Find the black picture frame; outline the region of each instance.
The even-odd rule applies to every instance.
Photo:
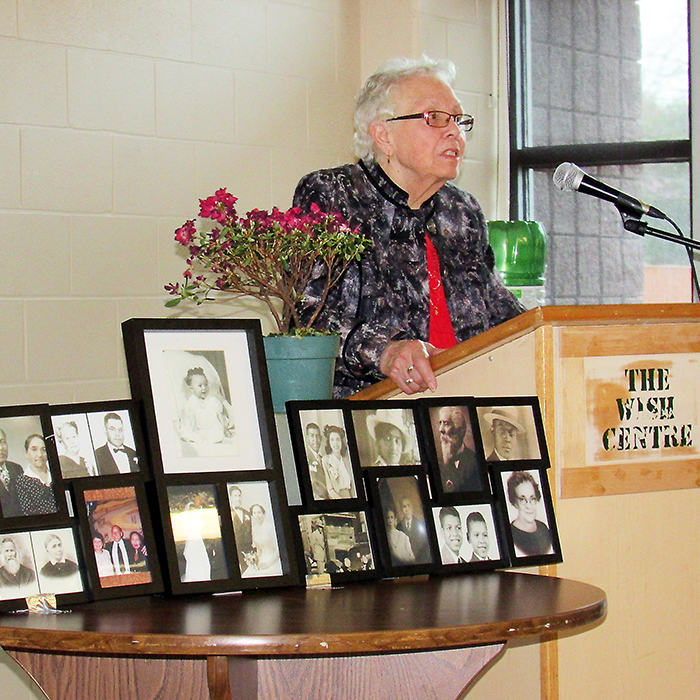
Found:
[[[472,405],[478,427],[475,433],[478,454],[486,463],[505,462],[524,466],[549,468],[550,465],[539,401],[535,395],[531,397],[508,397],[474,399]],[[499,433],[495,432],[494,426],[498,426]],[[502,443],[499,451],[498,440]]]
[[[94,599],[109,599],[140,595],[162,593],[164,588],[156,539],[145,487],[138,474],[106,476],[98,480],[82,479],[74,483],[74,505],[79,523],[86,571],[91,594]]]
[[[334,511],[341,507],[352,511],[362,507],[367,503],[360,469],[358,465],[354,430],[347,407],[347,401],[324,401],[289,401],[286,405],[294,456],[301,488],[303,503],[311,508],[328,508]],[[314,451],[311,443],[314,439],[319,447]],[[335,444],[340,447],[334,456],[332,448]]]
[[[504,521],[499,502],[491,500],[461,504],[439,505],[432,505],[432,514],[439,545],[439,554],[442,574],[483,571],[509,567],[511,561],[507,541],[504,530]]]
[[[150,476],[144,438],[141,427],[141,421],[136,402],[131,400],[55,405],[48,407],[53,432],[51,436],[55,443],[62,478],[67,486],[76,479],[139,473],[146,479]]]
[[[25,528],[65,523],[68,517],[68,506],[53,439],[47,403],[21,406],[0,407],[0,482],[0,524],[0,528]]]
[[[559,563],[563,560],[547,471],[543,468],[523,468],[501,462],[498,470],[494,469],[494,484],[498,500],[501,502],[507,525],[505,530],[512,567],[537,566]],[[518,518],[523,519],[525,529],[518,527]],[[526,530],[533,527],[536,528],[530,535]]]
[[[80,549],[74,528],[69,525],[55,527],[30,529],[0,533],[0,610],[19,610],[46,607],[41,598],[54,597],[56,607],[88,601],[88,591],[84,577]],[[14,552],[13,558],[17,563],[17,571],[10,571],[9,550]]]
[[[281,468],[260,324],[259,320],[199,319],[130,319],[122,324],[128,372],[133,397],[143,402],[151,461],[155,475],[196,474],[276,469]]]
[[[291,551],[292,535],[288,508],[279,480],[262,478],[265,474],[230,474],[210,474],[206,477],[191,475],[170,476],[158,480],[157,489],[166,556],[168,590],[175,595],[197,593],[215,593],[278,586],[294,585],[299,582],[296,561]],[[242,531],[234,521],[231,492],[238,492],[247,515]]]
[[[377,579],[383,575],[371,514],[367,509],[347,510],[321,510],[311,513],[300,507],[293,507],[292,513],[296,523],[295,544],[300,572],[309,582],[329,574],[332,585],[340,585],[351,582]]]
[[[456,505],[470,500],[479,501],[491,494],[488,471],[479,449],[478,426],[475,422],[474,399],[470,397],[450,397],[446,398],[429,398],[416,401],[419,432],[425,455],[433,498],[439,503]]]
[[[365,475],[369,487],[383,569],[388,576],[414,575],[437,572],[440,564],[438,547],[425,474],[407,471],[406,468],[388,467],[381,473],[375,470]],[[405,524],[410,518],[411,526],[407,531]]]

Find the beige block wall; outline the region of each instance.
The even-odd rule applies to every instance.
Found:
[[[224,185],[239,198],[240,210],[289,206],[297,180],[308,171],[352,161],[352,108],[361,81],[382,60],[397,55],[451,57],[460,69],[457,92],[478,123],[469,140],[461,186],[478,195],[491,219],[506,202],[498,196],[497,115],[499,89],[495,82],[493,49],[503,9],[495,0],[65,0],[0,0],[0,317],[4,339],[0,369],[0,405],[121,399],[130,396],[119,329],[122,321],[134,316],[265,316],[254,302],[222,307],[164,309],[164,284],[178,280],[185,264],[173,240],[174,229],[197,212],[197,200]],[[12,672],[0,665],[0,683],[19,699],[35,697]]]

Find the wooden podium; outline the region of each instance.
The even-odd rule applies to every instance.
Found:
[[[542,698],[565,698],[654,696],[653,687],[669,677],[668,663],[659,659],[655,672],[652,651],[646,661],[620,650],[645,645],[639,638],[640,629],[653,629],[653,648],[683,646],[672,632],[656,623],[669,591],[686,601],[698,599],[692,583],[700,577],[695,530],[700,498],[700,304],[666,304],[537,308],[440,354],[432,360],[439,384],[434,396],[539,396],[552,466],[550,476],[565,563],[547,570],[599,585],[607,591],[611,605],[608,622],[599,629],[565,645],[542,645]],[[700,661],[694,628],[700,626],[699,606],[680,612],[672,607],[664,613],[693,640],[672,663],[680,677],[692,674]],[[407,398],[389,379],[354,395],[352,399]],[[653,547],[653,513],[658,514],[673,541]],[[568,644],[587,649],[584,664],[580,651],[568,662]],[[616,600],[620,604],[630,619],[616,620]],[[658,687],[657,697],[676,697],[665,685]],[[636,676],[643,676],[646,682],[635,695]],[[677,698],[688,697],[688,686],[678,689]],[[599,695],[590,689],[597,681],[600,685]],[[571,678],[567,680],[566,667],[570,662]]]

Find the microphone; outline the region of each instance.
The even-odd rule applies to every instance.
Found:
[[[612,203],[617,207],[620,212],[635,218],[639,218],[644,215],[661,219],[667,219],[666,215],[658,209],[642,202],[590,176],[573,163],[565,162],[558,166],[553,175],[554,184],[560,189],[566,191],[578,191]]]

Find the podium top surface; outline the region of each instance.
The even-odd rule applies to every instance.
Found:
[[[683,323],[700,322],[700,304],[641,304],[558,306],[537,307],[458,344],[431,358],[431,362],[436,376],[462,363],[466,359],[483,354],[545,326],[558,327],[573,327]],[[389,397],[401,392],[392,381],[385,379],[351,396],[354,400],[368,400]]]
[[[129,598],[76,605],[70,612],[52,615],[0,613],[0,645],[8,649],[136,656],[210,656],[215,655],[268,657],[302,655],[312,656],[444,649],[503,642],[513,638],[551,633],[596,622],[606,616],[606,594],[595,586],[571,580],[519,572],[501,572],[433,578],[422,577],[359,583],[332,589],[308,590],[303,588],[251,591],[233,595]]]

